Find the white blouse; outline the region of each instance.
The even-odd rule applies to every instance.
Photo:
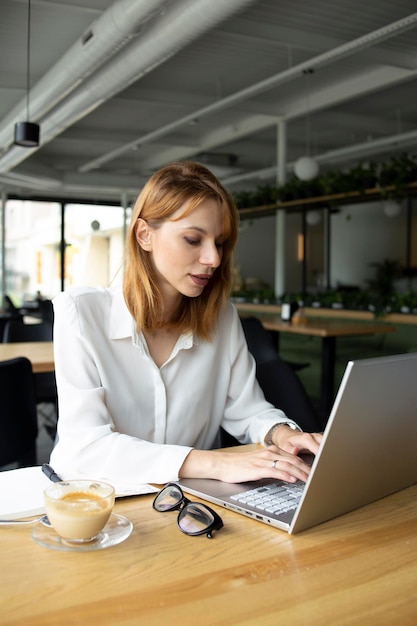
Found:
[[[177,479],[180,468],[191,448],[208,449],[213,448],[220,425],[242,443],[261,442],[272,425],[281,421],[289,421],[285,414],[266,401],[255,377],[255,362],[248,349],[236,309],[230,302],[221,314],[211,342],[201,340],[189,333],[180,336],[168,360],[159,368],[150,356],[144,336],[135,332],[134,323],[119,288],[73,288],[58,295],[54,300],[54,352],[59,404],[58,440],[51,456],[51,463],[58,474],[95,476],[115,481],[130,481],[163,483]]]

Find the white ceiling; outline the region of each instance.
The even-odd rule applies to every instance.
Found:
[[[108,200],[133,199],[146,178],[159,167],[172,160],[189,158],[208,163],[233,192],[276,182],[278,122],[286,121],[286,162],[291,173],[294,161],[305,153],[308,134],[311,152],[320,161],[322,169],[349,166],[363,159],[382,160],[397,152],[417,153],[417,17],[415,0],[382,0],[366,3],[362,0],[149,0],[31,0],[31,45],[29,117],[41,125],[41,144],[39,150],[13,146],[13,123],[26,120],[28,0],[0,0],[0,186],[9,194]]]

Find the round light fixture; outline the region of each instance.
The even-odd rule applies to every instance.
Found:
[[[384,214],[388,217],[394,217],[398,216],[401,212],[402,208],[402,206],[400,202],[396,200],[388,200],[383,203],[383,208]]]
[[[319,165],[317,161],[311,157],[305,156],[300,158],[295,162],[294,171],[296,175],[300,180],[307,181],[314,179],[318,175],[319,169]]]
[[[318,225],[321,221],[321,212],[312,210],[307,212],[306,217],[306,221],[308,225],[313,226]]]

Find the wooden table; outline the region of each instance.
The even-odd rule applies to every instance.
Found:
[[[2,361],[23,356],[28,358],[32,364],[32,368],[34,373],[50,372],[54,370],[53,342],[23,342],[19,343],[0,343],[0,360]]]
[[[368,310],[357,310],[340,308],[307,306],[303,308],[304,312],[308,318],[325,318],[346,319],[364,321],[375,321],[375,313]],[[281,315],[281,305],[249,302],[233,302],[239,311],[243,311],[247,314],[252,314],[256,315],[261,313]],[[396,324],[417,324],[417,315],[409,313],[387,313],[383,315],[384,322]]]
[[[322,338],[320,397],[320,411],[323,417],[327,419],[334,400],[335,390],[335,373],[336,339],[342,337],[363,336],[377,334],[386,334],[395,332],[396,328],[391,324],[386,324],[379,322],[342,319],[333,319],[303,318],[300,323],[290,322],[283,322],[280,316],[262,313],[249,313],[243,305],[237,308],[242,316],[252,314],[259,318],[266,329],[276,333],[277,347],[280,333],[288,333],[319,337]]]
[[[399,626],[417,624],[417,484],[401,492],[294,536],[213,505],[222,516],[225,526],[211,538],[185,536],[176,528],[176,513],[157,513],[151,506],[153,496],[141,496],[118,501],[115,510],[131,519],[134,525],[133,533],[124,543],[102,551],[83,553],[58,552],[41,547],[32,541],[30,528],[0,528],[0,541],[2,558],[0,623],[9,626],[47,626],[89,624],[124,626],[176,624],[269,626],[284,625],[332,626],[373,624]]]

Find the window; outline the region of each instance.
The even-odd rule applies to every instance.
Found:
[[[65,247],[61,241],[61,223],[62,205],[58,202],[46,202],[22,200],[7,200],[5,213],[4,272],[2,279],[2,290],[10,296],[16,306],[20,306],[36,297],[37,292],[49,299],[62,290],[74,285],[108,286],[121,270],[124,241],[124,209],[119,206],[76,204],[66,204],[64,208],[64,233]],[[61,252],[64,248],[65,252],[64,264],[61,261]],[[130,217],[130,210],[127,210],[126,220]],[[65,275],[62,277],[62,267]]]

